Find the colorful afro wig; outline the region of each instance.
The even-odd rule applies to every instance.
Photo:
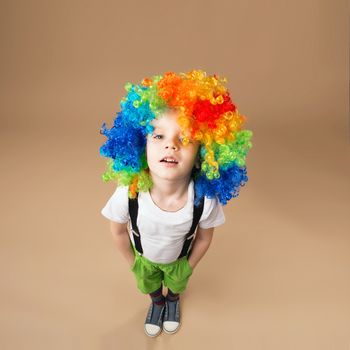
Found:
[[[224,205],[233,197],[238,196],[240,187],[248,181],[245,160],[248,151],[252,146],[251,140],[252,132],[248,130],[242,130],[246,117],[240,114],[232,100],[228,91],[225,87],[226,79],[216,75],[210,76],[200,70],[193,70],[186,73],[177,74],[172,72],[143,79],[141,83],[136,85],[129,83],[125,85],[127,93],[120,103],[121,111],[117,113],[113,126],[109,130],[104,122],[99,132],[108,138],[100,148],[100,155],[108,158],[107,169],[102,176],[103,181],[115,180],[120,185],[129,187],[129,198],[135,198],[137,192],[147,192],[152,186],[152,181],[148,169],[146,158],[146,141],[147,135],[153,132],[152,120],[158,117],[168,109],[174,109],[178,111],[178,121],[185,145],[191,140],[200,141],[199,155],[201,166],[193,169],[192,174],[195,186],[195,205],[205,196],[211,198],[217,197],[220,203]]]

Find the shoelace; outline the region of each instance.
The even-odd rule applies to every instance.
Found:
[[[166,301],[165,313],[164,318],[167,321],[174,321],[179,322],[180,314],[179,306],[179,302],[178,300],[176,301]]]
[[[146,323],[151,324],[160,325],[163,315],[165,309],[165,305],[161,306],[155,306],[155,305],[152,301],[149,311],[147,315]],[[154,310],[157,311],[159,311],[159,315],[157,315],[157,312],[153,312]]]

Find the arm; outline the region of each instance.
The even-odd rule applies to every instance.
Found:
[[[127,229],[127,223],[123,224],[117,222],[111,221],[110,222],[110,227],[113,238],[117,248],[121,254],[126,260],[128,263],[131,267],[134,261],[134,253],[131,246],[129,237]]]
[[[193,244],[192,250],[190,256],[188,260],[191,267],[194,268],[198,263],[204,255],[208,249],[211,243],[213,235],[214,229],[214,228],[205,229],[198,227],[195,240]]]

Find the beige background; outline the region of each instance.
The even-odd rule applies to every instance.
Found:
[[[129,1],[8,1],[0,1],[1,49],[1,123],[0,146],[1,154],[0,349],[75,349],[176,349],[303,350],[350,350],[349,121],[348,117],[349,49],[349,8],[346,1],[317,0],[279,1]],[[168,71],[187,71],[196,67],[227,77],[232,96],[242,114],[248,117],[246,128],[254,132],[253,147],[247,161],[249,181],[239,196],[225,207],[227,223],[216,230],[212,246],[197,268],[182,299],[182,330],[172,337],[164,334],[153,340],[143,334],[143,324],[149,303],[149,298],[138,292],[132,275],[114,247],[107,222],[99,212],[114,190],[114,183],[104,184],[100,178],[106,165],[98,150],[105,138],[98,133],[102,122],[112,123],[126,81],[139,82],[143,77]]]

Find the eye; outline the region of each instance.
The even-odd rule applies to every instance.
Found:
[[[192,140],[191,138],[181,137],[183,136],[179,137],[179,141],[183,144],[190,144],[194,142]],[[185,139],[187,141],[184,143]]]
[[[154,137],[152,138],[157,139],[162,139],[163,135],[157,134],[156,134],[152,136]]]

